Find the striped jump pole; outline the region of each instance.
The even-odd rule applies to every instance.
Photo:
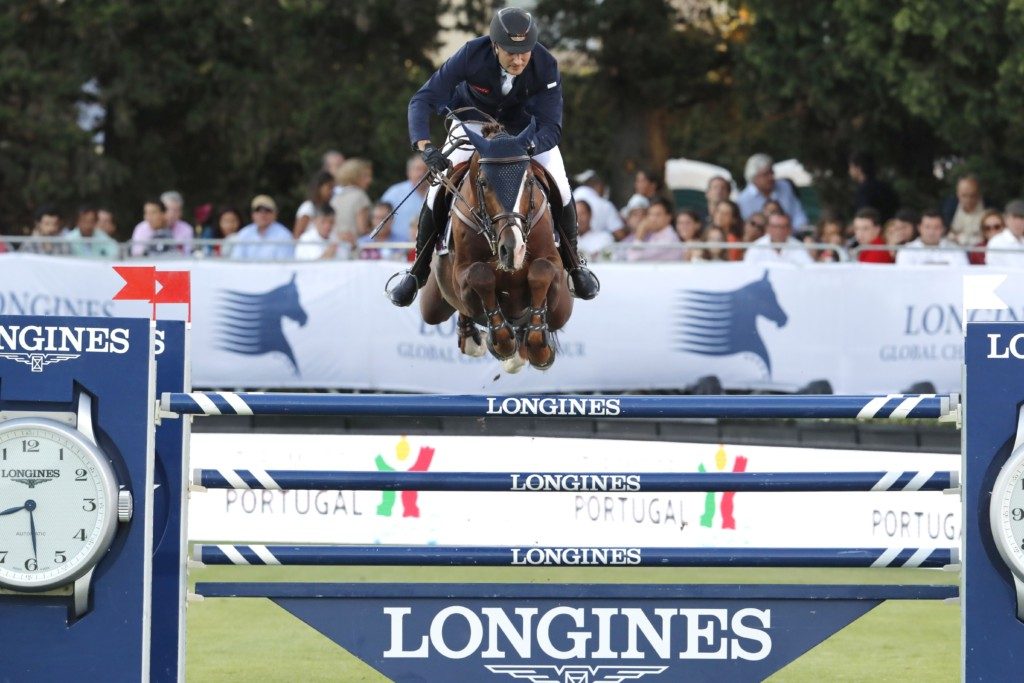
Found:
[[[851,549],[829,548],[697,548],[584,547],[404,546],[374,545],[198,545],[193,546],[193,559],[206,565],[451,566],[579,566],[598,567],[621,566],[674,567],[826,567],[833,568],[946,567],[958,563],[958,550],[945,548],[869,548]]]
[[[312,394],[208,392],[162,393],[161,410],[164,415],[308,415],[448,417],[590,417],[613,418],[747,418],[780,419],[786,418],[951,419],[960,404],[957,395],[901,394],[850,396],[816,395],[640,396],[528,396]]]
[[[388,490],[510,492],[698,492],[721,491],[753,492],[943,491],[956,488],[959,484],[958,473],[950,471],[739,473],[533,473],[312,471],[243,469],[195,469],[192,478],[193,485],[207,489],[322,490]]]

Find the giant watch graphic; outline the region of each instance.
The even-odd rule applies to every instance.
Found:
[[[992,534],[998,551],[1011,571],[1016,593],[1018,619],[1024,621],[1024,406],[1018,412],[1018,426],[1013,452],[1000,471],[994,486],[989,509]]]
[[[109,459],[97,444],[92,424],[91,397],[81,391],[76,413],[37,413],[0,422],[0,587],[16,592],[34,594],[47,592],[73,596],[73,615],[78,618],[88,610],[90,585],[93,571],[113,542],[118,522],[128,522],[132,513],[132,499],[129,491],[120,491]]]

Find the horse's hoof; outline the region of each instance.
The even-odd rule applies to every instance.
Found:
[[[516,353],[511,357],[502,361],[504,371],[509,374],[517,374],[526,364],[526,360],[522,358],[520,354]]]
[[[518,342],[514,337],[511,341],[511,350],[507,353],[502,353],[498,347],[493,342],[489,337],[487,341],[487,348],[495,358],[501,361],[505,361],[517,355],[518,351]]]
[[[542,349],[537,353],[530,352],[530,363],[536,369],[544,371],[550,368],[554,363],[556,356],[556,351],[554,347],[549,345],[544,349]],[[534,357],[545,350],[549,351],[549,354],[546,360],[539,362],[535,362]]]
[[[461,350],[463,354],[472,357],[481,357],[486,354],[487,349],[475,339],[472,337],[467,337],[463,340],[463,344]]]

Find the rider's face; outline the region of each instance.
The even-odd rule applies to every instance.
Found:
[[[532,56],[532,52],[515,53],[511,53],[496,45],[494,47],[499,62],[501,66],[505,71],[514,76],[518,76],[524,71]]]

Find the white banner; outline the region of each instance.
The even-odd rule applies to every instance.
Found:
[[[189,538],[194,541],[303,543],[628,546],[701,547],[724,546],[785,547],[958,547],[961,517],[958,496],[935,492],[749,493],[548,493],[211,490],[190,495]],[[314,470],[468,472],[790,472],[957,471],[959,455],[920,454],[654,442],[506,437],[297,435],[200,433],[192,435],[191,464],[193,468]]]
[[[835,393],[898,393],[917,382],[931,381],[941,393],[960,388],[962,279],[965,274],[1003,273],[980,267],[902,267],[841,264],[767,268],[742,264],[596,264],[595,269],[603,282],[601,295],[592,302],[576,302],[573,317],[559,336],[558,359],[546,373],[528,367],[516,375],[506,375],[496,359],[462,357],[457,348],[454,319],[440,326],[423,325],[416,306],[397,310],[383,296],[384,282],[402,264],[376,261],[247,264],[215,260],[154,261],[161,270],[192,270],[194,382],[199,387],[324,388],[452,393],[575,392],[682,388],[707,375],[716,375],[726,388],[794,391],[814,380],[828,380]],[[0,314],[149,315],[148,304],[109,301],[122,284],[108,263],[17,254],[0,255]],[[1009,305],[1008,310],[975,312],[973,319],[1024,320],[1024,272],[1013,272],[997,291]],[[160,306],[161,317],[183,318],[185,306]]]

